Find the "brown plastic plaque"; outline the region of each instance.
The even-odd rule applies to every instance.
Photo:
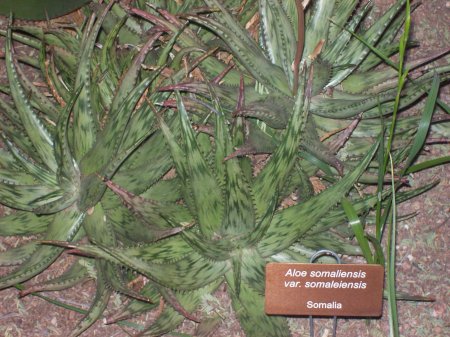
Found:
[[[268,263],[266,269],[265,313],[273,315],[343,316],[354,317],[380,317],[382,312],[382,298],[384,278],[384,268],[379,265],[355,264],[314,264],[292,263]]]

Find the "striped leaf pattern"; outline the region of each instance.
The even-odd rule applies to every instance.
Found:
[[[395,125],[391,155],[396,168],[410,163],[422,146],[427,130],[445,135],[446,116],[433,115],[439,85],[450,77],[448,58],[438,67],[422,67],[447,51],[408,63],[412,75],[403,87],[398,105],[402,110],[430,92],[425,116],[410,115],[391,120],[397,94],[397,65],[387,58],[399,52],[396,36],[404,21],[405,0],[394,1],[391,7],[370,25],[364,21],[373,8],[370,2],[360,7],[358,0],[331,1],[257,0],[128,1],[126,9],[118,1],[96,1],[87,9],[84,25],[74,28],[46,28],[12,25],[0,32],[5,38],[5,61],[8,85],[0,84],[0,133],[4,147],[0,149],[0,203],[15,210],[0,220],[0,235],[40,235],[38,239],[0,254],[1,266],[18,266],[0,279],[0,289],[17,285],[44,271],[65,250],[77,256],[75,264],[58,278],[22,289],[22,296],[37,291],[65,289],[91,278],[96,281],[96,294],[86,315],[81,320],[70,336],[79,336],[102,316],[114,291],[131,299],[122,311],[107,319],[111,324],[154,309],[159,315],[137,335],[154,336],[170,333],[186,319],[200,322],[205,316],[195,314],[205,298],[224,283],[246,336],[290,337],[287,319],[264,314],[264,268],[267,262],[306,262],[315,251],[323,248],[350,255],[362,255],[362,250],[353,241],[341,200],[349,200],[357,217],[373,223],[375,208],[388,213],[392,192],[382,186],[393,178],[399,186],[407,182],[402,168],[378,177],[385,148],[385,129]],[[39,73],[52,97],[47,97],[28,76],[24,64]],[[432,183],[414,190],[395,192],[400,203],[432,187]],[[35,59],[16,54],[13,47],[22,43],[40,55]],[[141,289],[131,287],[138,276],[147,280]],[[378,185],[380,194],[368,193],[367,185]],[[447,103],[437,101],[444,110]]]

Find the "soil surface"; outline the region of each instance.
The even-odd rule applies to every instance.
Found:
[[[450,192],[450,165],[445,165],[410,177],[413,186],[419,186],[439,178],[440,183],[437,187],[399,207],[399,215],[417,212],[417,216],[399,223],[398,227],[397,256],[397,285],[399,290],[412,294],[432,297],[436,301],[427,303],[413,302],[398,302],[401,335],[405,337],[441,337],[450,336],[450,320],[448,300],[450,296],[449,258]],[[19,298],[17,289],[0,290],[0,337],[64,336],[68,335],[83,315],[56,306],[38,297],[30,296]],[[421,47],[414,50],[409,57],[413,59],[426,56],[450,46],[450,1],[438,0],[425,1],[413,14],[412,38],[420,43]],[[389,327],[386,303],[383,316],[379,319],[364,320],[358,319],[338,319],[338,336],[357,337],[376,337],[389,336]],[[202,305],[224,319],[213,335],[217,337],[245,337],[234,317],[224,286]],[[66,291],[41,294],[86,310],[94,295],[94,282],[88,282]],[[138,331],[128,326],[107,325],[101,320],[81,336],[122,337],[134,335]],[[58,275],[70,265],[72,257],[64,255],[48,270],[28,282],[32,284]],[[294,318],[290,320],[293,337],[309,336],[308,320],[304,318]],[[428,146],[419,160],[440,155],[449,155],[449,144]],[[324,337],[332,336],[331,319],[315,319],[316,336]],[[186,321],[174,336],[196,335],[196,327],[194,323]],[[106,315],[114,314],[127,300],[116,294],[111,301]],[[0,238],[0,251],[22,243],[23,239],[15,237]],[[392,0],[373,1],[379,6],[374,15],[381,13]],[[148,315],[137,318],[131,321],[142,325],[151,322],[152,317]],[[449,85],[441,90],[441,98],[449,103]],[[4,64],[0,62],[0,78],[4,80]],[[0,17],[0,26],[5,26],[6,19]],[[0,268],[0,274],[6,273],[8,268]],[[0,47],[5,43],[0,37]]]

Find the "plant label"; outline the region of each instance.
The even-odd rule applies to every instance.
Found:
[[[282,263],[268,263],[266,267],[265,312],[271,315],[343,316],[368,317],[380,317],[382,312],[382,299],[384,279],[384,268],[380,265],[354,264],[322,264]]]

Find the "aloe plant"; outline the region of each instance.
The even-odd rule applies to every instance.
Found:
[[[40,31],[33,27],[20,29],[36,36],[40,35],[40,41],[24,35],[25,43],[35,42],[41,53],[40,67],[57,101],[49,99],[38,90],[24,74],[13,50],[13,38],[21,40],[22,34],[14,36],[10,26],[6,33],[5,62],[10,87],[2,90],[11,96],[12,102],[0,100],[5,113],[2,117],[1,134],[4,146],[1,152],[1,175],[0,198],[2,203],[17,211],[1,219],[1,235],[40,234],[39,240],[55,240],[72,241],[87,237],[90,241],[115,246],[120,242],[157,240],[179,231],[158,220],[156,215],[150,221],[136,216],[108,191],[104,181],[113,178],[137,194],[155,185],[170,168],[172,162],[154,121],[155,117],[147,105],[139,102],[160,74],[160,69],[141,73],[141,65],[147,54],[152,50],[162,33],[158,32],[149,36],[138,52],[130,52],[128,59],[116,58],[111,62],[109,52],[115,55],[115,38],[124,22],[120,22],[109,33],[101,38],[104,48],[101,52],[96,46],[105,19],[113,2],[98,17],[93,13],[88,20],[82,34],[74,36],[63,30]],[[112,292],[117,291],[145,301],[149,299],[128,287],[131,275],[124,273],[116,266],[104,261],[80,261],[58,279],[22,292],[24,294],[40,289],[62,289],[94,276],[97,280],[97,293],[90,310],[73,333],[77,335],[91,325],[102,313]],[[36,240],[1,254],[1,265],[19,265],[17,269],[0,279],[0,288],[9,287],[23,282],[45,270],[62,252],[61,248],[40,244]],[[46,54],[45,49],[47,42],[55,49],[54,54]],[[154,161],[147,160],[153,154]]]
[[[5,116],[1,128],[5,148],[0,152],[1,184],[0,202],[18,211],[0,220],[0,235],[41,234],[39,240],[0,255],[1,264],[22,263],[17,270],[0,279],[0,288],[12,286],[38,274],[60,255],[64,247],[80,258],[64,276],[23,291],[60,290],[95,276],[98,290],[90,311],[72,334],[79,335],[101,315],[113,290],[132,298],[128,306],[108,320],[112,323],[155,308],[160,295],[167,304],[157,319],[139,334],[146,337],[164,334],[174,329],[186,318],[196,321],[202,319],[193,314],[202,299],[226,281],[236,313],[247,336],[290,336],[286,319],[264,314],[264,264],[275,261],[306,261],[317,249],[327,248],[347,255],[363,254],[373,263],[366,244],[361,249],[349,241],[354,232],[346,225],[349,200],[353,207],[352,217],[371,217],[371,209],[389,210],[391,191],[381,187],[392,178],[402,185],[406,168],[380,177],[380,153],[384,153],[385,127],[396,123],[393,150],[393,164],[413,163],[408,155],[419,149],[410,138],[423,132],[423,117],[413,116],[394,121],[391,117],[397,93],[397,65],[386,59],[387,68],[375,68],[398,49],[395,37],[404,21],[401,11],[407,1],[398,1],[372,26],[364,30],[362,23],[371,6],[358,7],[358,1],[245,1],[185,1],[182,5],[156,0],[149,5],[139,0],[126,9],[114,4],[94,6],[94,13],[74,35],[63,30],[26,27],[7,30],[5,55],[10,87],[0,87],[14,102],[0,100]],[[398,107],[408,106],[449,77],[449,65],[423,72],[405,85]],[[55,101],[45,98],[24,75],[18,62],[27,63],[41,70]],[[41,62],[13,56],[13,39],[40,50]],[[120,267],[145,275],[149,282],[137,292],[126,285],[137,275]],[[356,183],[381,185],[378,195],[359,195]],[[246,157],[258,153],[268,153],[267,162],[260,170]],[[398,203],[431,188],[432,184],[412,191],[395,193]],[[296,190],[301,201],[288,207],[283,204],[285,197]],[[320,175],[323,179],[323,192],[315,194],[311,178]],[[245,27],[258,22],[259,42]],[[417,68],[435,56],[410,64]],[[446,118],[429,118],[426,126]]]
[[[351,165],[342,161],[342,157],[360,156],[366,152],[374,135],[368,124],[377,124],[381,113],[386,117],[392,112],[397,91],[396,70],[388,66],[381,70],[374,68],[384,61],[373,50],[389,55],[396,52],[396,43],[392,41],[403,23],[403,17],[400,13],[406,1],[398,1],[366,31],[362,31],[361,22],[371,8],[370,3],[352,14],[359,1],[337,2],[311,2],[306,9],[311,13],[309,20],[303,27],[298,25],[295,13],[292,9],[296,2],[260,1],[260,32],[261,48],[233,17],[230,11],[217,1],[206,1],[209,5],[220,10],[214,17],[189,15],[188,19],[213,31],[226,44],[225,50],[233,54],[235,63],[246,70],[245,77],[255,79],[242,89],[245,93],[245,103],[236,110],[239,95],[237,88],[230,87],[234,83],[225,76],[219,84],[213,78],[209,84],[191,82],[173,85],[161,90],[183,90],[208,97],[212,88],[221,101],[228,116],[236,115],[257,119],[259,123],[249,123],[256,131],[250,133],[246,143],[234,155],[254,153],[271,153],[278,143],[279,129],[285,127],[294,103],[294,92],[298,81],[295,77],[301,62],[313,58],[314,70],[311,104],[311,116],[304,131],[310,134],[301,144],[309,159],[315,162],[323,162],[333,170],[335,174],[351,169]],[[445,65],[429,71],[407,83],[402,93],[401,108],[410,105],[424,95],[430,89],[434,74],[440,72],[442,81],[447,80],[449,68]],[[186,105],[197,111],[203,111],[201,104],[186,97]],[[434,58],[429,58],[410,63],[407,67],[414,69]],[[414,133],[414,122],[405,117],[404,123],[409,125]],[[351,34],[358,34],[372,49]],[[346,143],[346,147],[339,155],[335,153]],[[173,102],[167,102],[167,106],[175,106]],[[304,11],[303,7],[297,6],[300,12]],[[325,143],[319,140],[328,137]],[[400,131],[396,139],[400,142]]]

